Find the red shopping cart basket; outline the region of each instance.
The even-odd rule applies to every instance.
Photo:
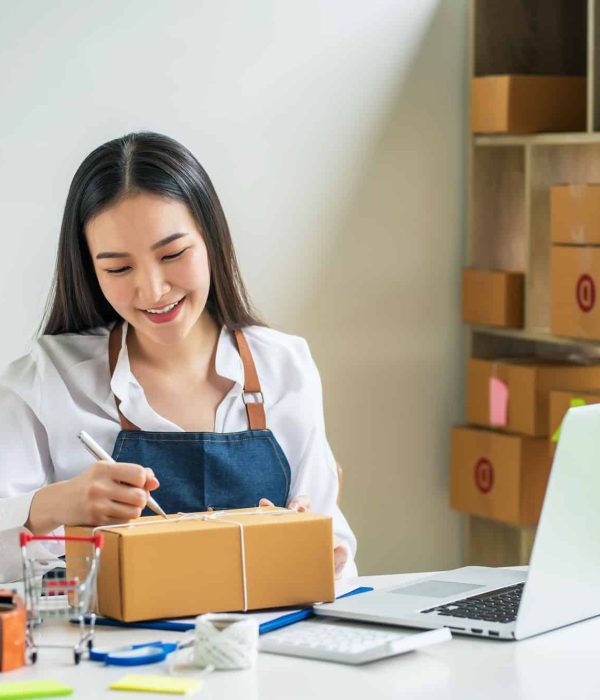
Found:
[[[78,664],[86,646],[92,648],[95,627],[96,583],[103,536],[99,533],[91,537],[35,535],[25,532],[20,532],[20,543],[22,558],[25,600],[27,612],[26,643],[30,662],[35,664],[39,647],[55,647],[73,649],[74,663]],[[32,557],[27,547],[32,541],[50,541],[73,541],[88,542],[93,545],[89,555],[75,559],[69,558],[66,568],[58,568],[48,572],[48,558]],[[79,639],[74,645],[42,644],[37,642],[35,631],[44,619],[61,617],[78,620],[79,624]],[[88,615],[89,625],[86,629],[85,620]]]

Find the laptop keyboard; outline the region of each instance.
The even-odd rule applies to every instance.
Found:
[[[421,611],[423,613],[437,612],[438,615],[466,618],[491,622],[508,623],[515,621],[522,594],[524,583],[520,583],[515,585],[470,597],[457,601]]]

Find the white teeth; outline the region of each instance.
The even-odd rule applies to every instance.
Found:
[[[145,309],[146,312],[154,314],[158,314],[158,315],[167,313],[173,309],[180,302],[178,301],[164,308],[159,310],[151,309]]]

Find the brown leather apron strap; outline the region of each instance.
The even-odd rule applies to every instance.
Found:
[[[109,337],[108,348],[110,377],[112,378],[117,362],[120,351],[122,340],[122,321],[118,321],[111,331]],[[120,399],[116,396],[114,396],[121,426],[123,430],[132,430],[139,431],[139,428],[129,421],[122,413],[120,409]]]
[[[242,331],[238,329],[234,333],[244,370],[244,384],[242,396],[245,404],[250,430],[266,430],[266,416],[264,406],[264,400],[259,379],[252,355],[246,339]],[[246,394],[254,394],[259,396],[261,402],[249,401],[246,400]]]

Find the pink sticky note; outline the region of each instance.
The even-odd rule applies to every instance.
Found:
[[[495,377],[491,377],[489,385],[489,404],[490,424],[496,426],[506,426],[508,421],[508,403],[509,393],[507,384]]]

